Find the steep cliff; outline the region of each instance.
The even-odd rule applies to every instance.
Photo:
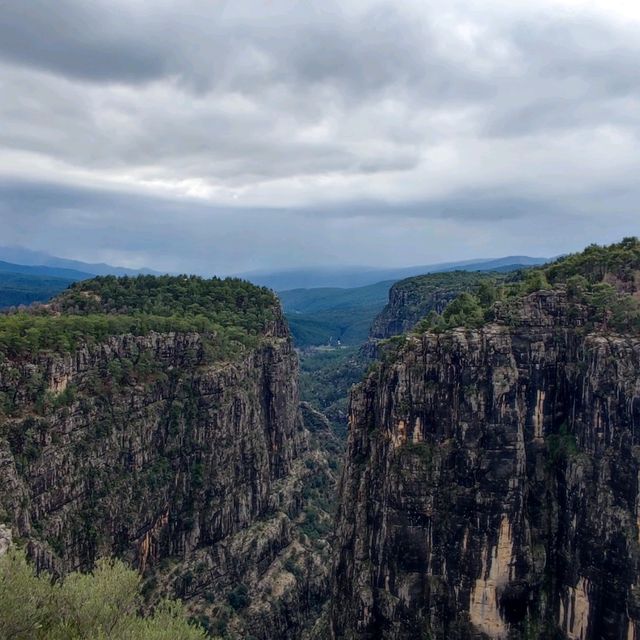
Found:
[[[47,308],[4,318],[1,334],[0,387],[3,411],[0,423],[0,520],[12,529],[13,537],[26,544],[39,566],[57,572],[90,568],[98,557],[116,554],[140,569],[147,578],[146,591],[149,603],[166,594],[178,595],[213,633],[227,633],[230,637],[295,638],[311,620],[326,598],[330,549],[323,536],[309,537],[310,499],[334,481],[324,453],[308,448],[309,436],[298,408],[297,361],[279,306],[271,293],[244,283],[219,281],[139,279],[102,279],[78,285]],[[314,522],[329,517],[320,509],[314,509]]]
[[[486,311],[487,320],[479,322],[474,310],[472,327],[437,324],[435,329],[405,337],[352,394],[350,409],[350,433],[337,522],[336,556],[330,621],[333,638],[505,638],[632,639],[640,634],[640,307],[638,300],[640,245],[633,239],[599,253],[594,249],[536,274]]]
[[[446,306],[462,292],[477,289],[481,283],[505,278],[503,274],[479,272],[456,271],[452,272],[429,274],[408,278],[394,284],[389,291],[389,302],[375,319],[370,330],[369,337],[373,340],[385,339],[409,331],[423,318],[431,312],[442,313]]]

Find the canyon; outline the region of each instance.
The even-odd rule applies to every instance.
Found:
[[[47,305],[4,316],[0,334],[0,519],[3,549],[19,544],[39,569],[63,578],[71,570],[89,571],[100,557],[119,556],[143,575],[145,606],[151,609],[166,594],[183,601],[191,617],[213,637],[318,640],[498,639],[633,639],[640,631],[640,382],[640,242],[630,238],[612,247],[590,249],[547,266],[510,274],[433,274],[395,283],[362,351],[369,370],[351,392],[346,453],[334,424],[299,396],[297,355],[277,298],[269,291],[238,281],[164,278],[97,279],[78,283]]]

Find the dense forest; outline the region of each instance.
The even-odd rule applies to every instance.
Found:
[[[10,358],[44,350],[68,353],[80,344],[101,342],[109,336],[123,334],[144,335],[150,332],[198,332],[207,335],[215,357],[226,357],[236,353],[242,346],[254,344],[257,336],[275,319],[276,298],[272,292],[238,279],[205,279],[193,276],[150,276],[124,277],[104,276],[76,283],[48,304],[0,315],[0,353]]]

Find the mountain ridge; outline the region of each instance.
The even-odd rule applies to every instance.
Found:
[[[38,266],[67,269],[84,273],[90,276],[109,275],[123,276],[128,275],[161,275],[161,272],[146,268],[136,269],[112,265],[105,263],[90,263],[72,259],[63,258],[39,251],[17,246],[0,246],[0,260],[24,266]]]
[[[540,265],[549,262],[551,258],[524,256],[503,256],[505,257],[468,260],[402,267],[379,268],[367,267],[322,267],[303,269],[288,269],[276,271],[258,270],[235,274],[239,277],[260,285],[269,287],[277,291],[286,291],[294,289],[325,288],[358,288],[389,280],[399,280],[409,277],[431,273],[460,270],[469,271],[515,270],[523,267]]]
[[[57,278],[71,281],[75,281],[93,278],[94,274],[71,269],[41,265],[26,265],[0,260],[0,274],[6,274],[6,273]]]

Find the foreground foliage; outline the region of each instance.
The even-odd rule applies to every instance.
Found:
[[[92,574],[72,573],[62,581],[53,582],[48,574],[37,575],[22,552],[14,549],[0,558],[0,639],[28,640],[202,640],[207,637],[203,629],[188,622],[183,607],[180,603],[168,600],[161,603],[150,616],[144,617],[139,613],[142,601],[140,589],[141,579],[137,573],[118,560],[101,560]]]

